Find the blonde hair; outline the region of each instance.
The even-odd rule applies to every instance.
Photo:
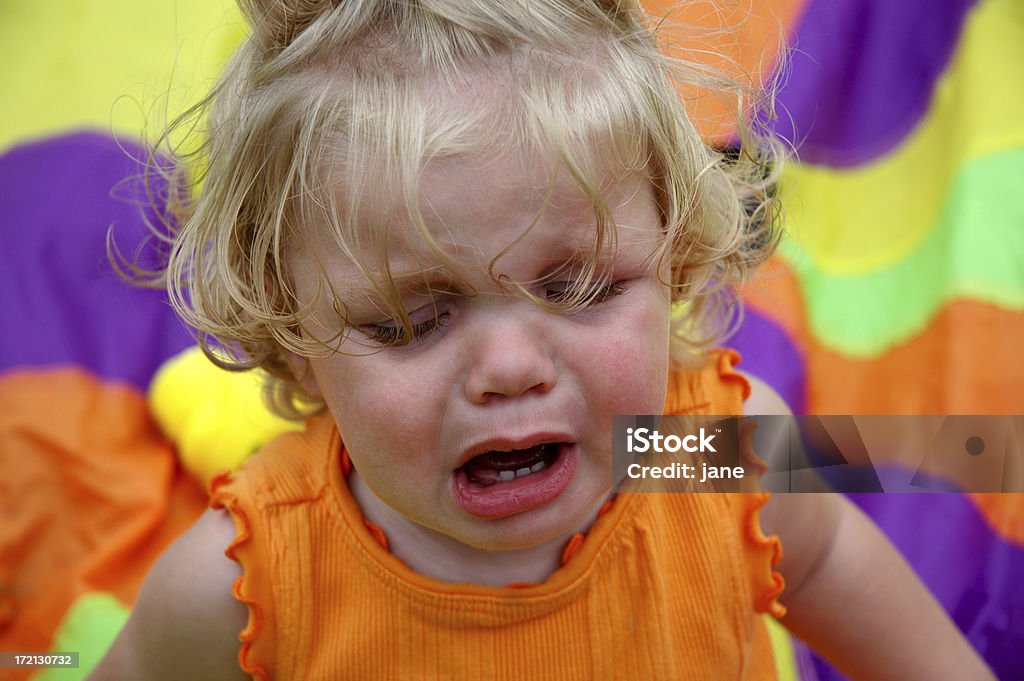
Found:
[[[632,2],[609,0],[239,0],[252,29],[209,95],[173,125],[193,127],[203,140],[197,151],[178,159],[171,172],[164,163],[152,167],[171,181],[168,201],[173,227],[167,266],[161,275],[176,311],[197,330],[204,351],[220,365],[237,369],[263,367],[274,379],[271,384],[272,405],[292,417],[323,407],[299,388],[285,360],[285,350],[305,355],[334,351],[342,338],[317,341],[301,336],[299,328],[314,306],[298,302],[284,254],[297,230],[312,225],[330,227],[340,249],[356,263],[409,336],[410,321],[388,272],[387,243],[397,225],[382,228],[382,216],[397,206],[408,212],[408,227],[444,266],[451,264],[425,226],[417,205],[419,176],[428,160],[486,149],[538,151],[568,172],[595,209],[596,250],[615,244],[615,229],[602,198],[602,167],[647,174],[655,189],[666,237],[657,262],[667,264],[674,300],[685,304],[674,333],[682,349],[702,348],[721,339],[736,318],[736,288],[775,246],[774,207],[769,191],[777,172],[777,146],[740,121],[741,153],[730,158],[707,147],[684,112],[677,90],[679,82],[706,81],[706,75],[666,59],[643,11]],[[583,267],[573,294],[551,306],[571,308],[586,303],[596,270]],[[467,90],[489,94],[452,114],[440,107]],[[345,301],[334,299],[335,308],[343,318]]]

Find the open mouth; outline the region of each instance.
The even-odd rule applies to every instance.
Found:
[[[567,489],[573,478],[579,463],[579,450],[574,442],[547,442],[519,449],[487,451],[474,457],[455,470],[452,480],[454,501],[465,511],[475,516],[487,518],[502,518],[545,505],[557,498]]]
[[[470,482],[485,487],[526,477],[542,471],[551,466],[558,459],[561,443],[545,443],[522,449],[507,451],[492,451],[476,456],[461,467]]]

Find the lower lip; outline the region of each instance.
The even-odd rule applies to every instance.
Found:
[[[506,517],[542,506],[554,500],[568,487],[574,476],[578,464],[579,456],[576,445],[563,445],[555,462],[544,470],[510,481],[484,486],[470,482],[464,471],[457,470],[453,479],[453,496],[458,506],[471,515],[492,519]]]

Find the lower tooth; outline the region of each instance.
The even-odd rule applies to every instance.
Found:
[[[508,470],[499,471],[498,475],[499,479],[504,482],[510,481],[530,474],[538,472],[546,468],[546,464],[544,461],[540,461],[529,467],[523,467],[514,471]]]

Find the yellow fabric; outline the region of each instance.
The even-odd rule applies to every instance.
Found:
[[[968,163],[1024,144],[1024,89],[1009,85],[1018,81],[1019,65],[1024,59],[1024,44],[1018,39],[1020,6],[1016,0],[985,0],[968,17],[954,59],[936,87],[928,112],[917,129],[892,153],[865,166],[846,170],[801,164],[788,166],[784,183],[787,226],[799,242],[800,252],[787,254],[791,260],[809,256],[815,267],[830,275],[861,275],[896,264],[921,246],[943,212],[946,194]]]
[[[4,2],[0,11],[0,64],[0,91],[5,95],[0,130],[0,151],[16,143],[80,127],[109,130],[128,141],[135,141],[143,130],[152,142],[170,121],[205,94],[219,70],[245,34],[245,28],[234,0],[97,0],[93,2]]]
[[[216,474],[224,470],[236,471],[249,456],[280,433],[301,429],[301,424],[287,420],[271,412],[262,398],[262,386],[268,377],[260,370],[241,373],[224,370],[213,364],[198,347],[191,347],[165,361],[153,378],[148,393],[148,399],[155,419],[164,434],[176,445],[179,457],[185,468],[207,486]]]
[[[248,462],[240,474],[215,480],[211,505],[231,511],[239,534],[227,552],[245,568],[234,594],[250,607],[250,621],[241,636],[240,665],[258,679],[597,679],[776,679],[770,641],[759,610],[773,609],[775,593],[758,592],[758,585],[782,586],[770,569],[779,552],[777,543],[760,535],[756,512],[766,495],[684,494],[621,494],[593,527],[571,559],[542,584],[516,589],[445,583],[416,574],[382,548],[366,528],[342,474],[343,447],[329,416],[311,420],[305,433],[284,435]],[[672,412],[738,414],[750,387],[732,368],[736,354],[721,353],[702,369],[674,376],[667,406]]]
[[[774,618],[765,616],[765,623],[770,637],[775,658],[776,673],[779,681],[801,681],[793,641],[788,631]]]

